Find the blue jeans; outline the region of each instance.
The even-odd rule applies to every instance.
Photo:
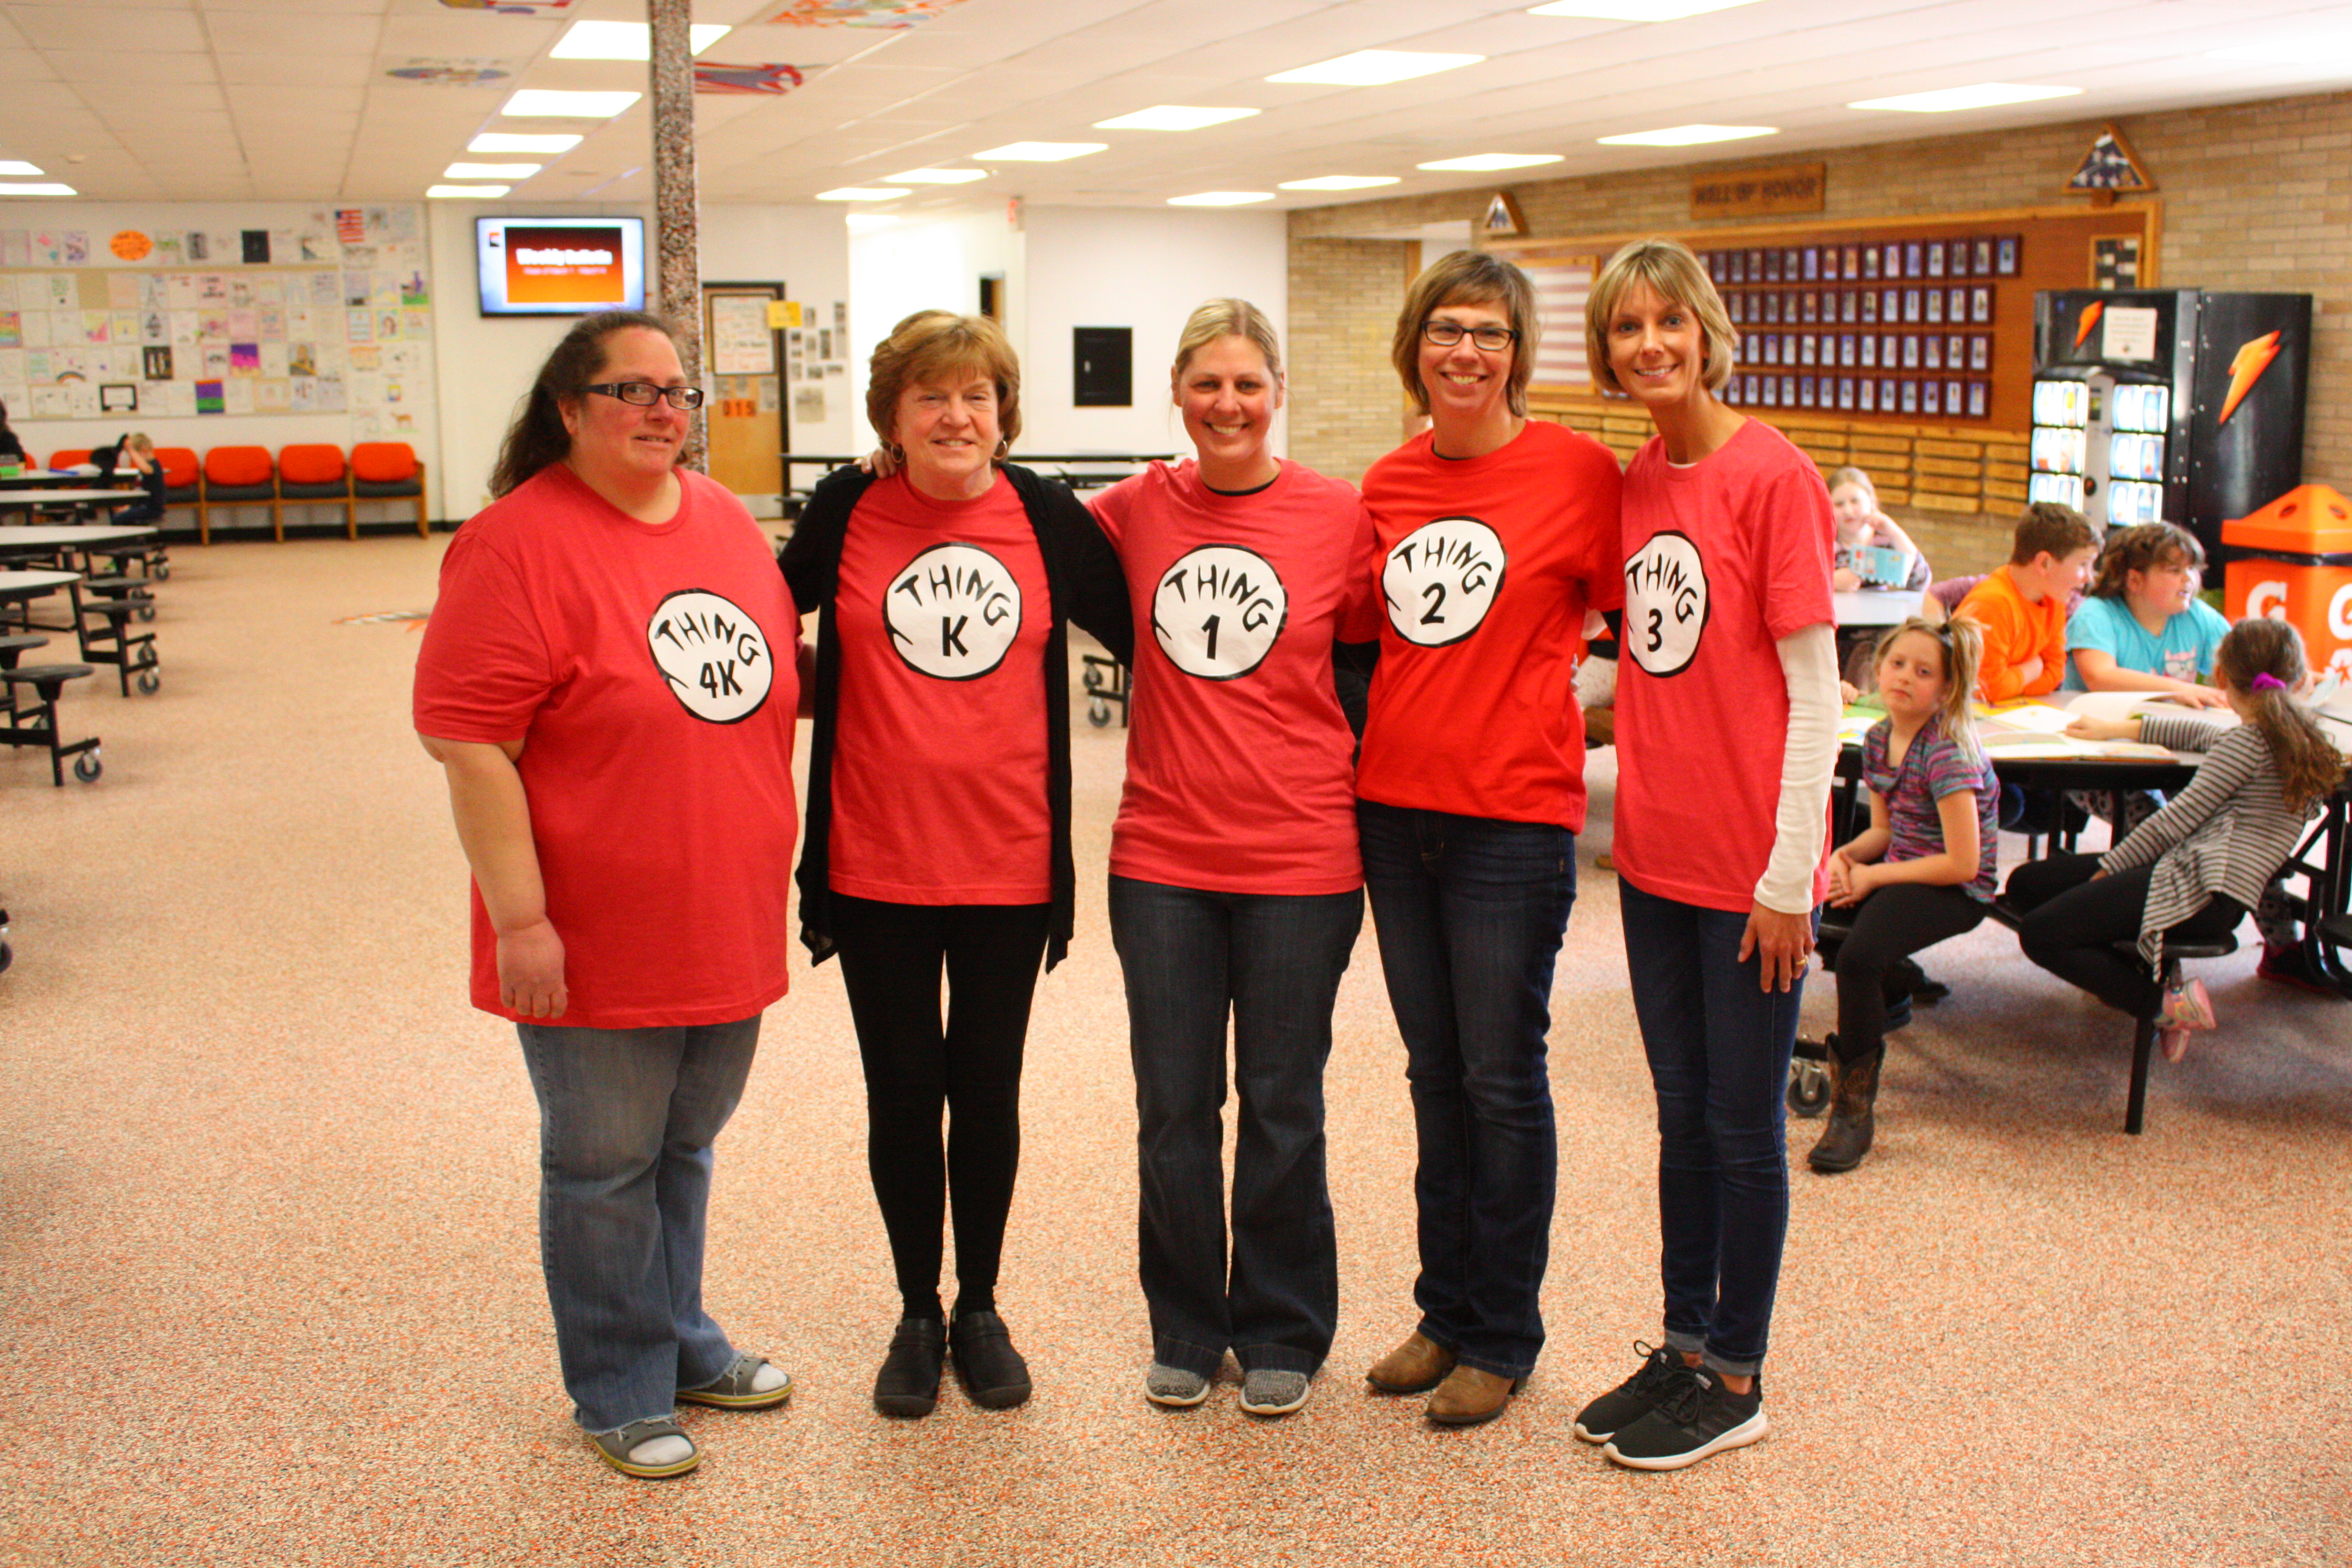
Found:
[[[754,1054],[761,1017],[721,1025],[607,1030],[518,1023],[518,1032],[541,1114],[541,1237],[543,1266],[564,1381],[581,1426],[598,1434],[673,1411],[675,1391],[708,1384],[727,1373],[736,1352],[701,1304],[701,1280],[713,1142],[740,1098]]]
[[[1334,1220],[1326,1179],[1323,1082],[1336,994],[1363,919],[1360,891],[1325,895],[1244,895],[1192,889],[1112,875],[1109,883],[1109,920],[1125,975],[1138,1106],[1139,1272],[1159,1363],[1211,1376],[1229,1347],[1244,1368],[1316,1373],[1328,1353],[1337,1324],[1338,1289]],[[1228,1259],[1222,1143],[1227,1016],[1231,1016],[1238,1110]]]
[[[1539,1305],[1557,1178],[1556,1132],[1546,1061],[1552,973],[1575,892],[1573,836],[1562,826],[1461,816],[1360,801],[1360,838],[1388,994],[1407,1050],[1407,1075],[1416,1120],[1420,1331],[1466,1365],[1507,1377],[1531,1370],[1545,1338]]]
[[[1801,980],[1786,993],[1761,989],[1759,958],[1737,959],[1748,914],[1704,908],[1654,896],[1624,882],[1619,893],[1632,991],[1655,1090],[1660,1134],[1659,1187],[1665,1345],[1701,1355],[1716,1369],[1737,1376],[1755,1373],[1765,1357],[1789,1215],[1784,1094],[1797,1027]]]

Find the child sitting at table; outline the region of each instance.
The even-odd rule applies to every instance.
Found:
[[[2065,690],[2137,690],[2168,697],[2190,708],[2224,707],[2224,698],[2216,688],[2199,684],[2199,678],[2211,673],[2216,650],[2230,624],[2198,596],[2205,554],[2196,536],[2171,523],[2158,522],[2122,528],[2109,534],[2098,558],[2095,582],[2068,621]]]
[[[2189,785],[2105,855],[2062,855],[2023,865],[2009,879],[2008,900],[2023,913],[2020,943],[2031,960],[2134,1018],[2155,1017],[2167,1059],[2179,1060],[2191,1029],[2212,1027],[2216,1018],[2204,986],[2165,963],[2165,938],[2210,941],[2231,933],[2294,851],[2304,826],[2343,776],[2344,762],[2315,721],[2293,698],[2307,669],[2301,635],[2286,621],[2256,617],[2236,622],[2218,647],[2215,671],[2228,706],[2243,722],[2227,729],[2191,716],[2148,715],[2119,721],[2077,718],[2066,732],[2084,740],[2128,739],[2207,753]],[[2137,963],[2115,952],[2112,943],[2137,935]]]
[[[2015,529],[2011,561],[1971,588],[1959,608],[1983,626],[1983,652],[1977,680],[1978,695],[1993,703],[2054,691],[2063,675],[2068,596],[2080,585],[2097,552],[2098,535],[2081,511],[2053,501],[2029,504]]]
[[[116,513],[113,521],[128,524],[149,524],[162,522],[165,513],[165,479],[150,437],[142,432],[124,436],[117,448],[113,469],[118,473],[127,470],[138,473],[143,492],[142,498]]]
[[[1835,959],[1839,1028],[1828,1040],[1833,1089],[1828,1126],[1808,1157],[1812,1169],[1824,1173],[1852,1170],[1870,1149],[1890,995],[1907,991],[1917,970],[1903,963],[1908,955],[1973,929],[1984,917],[1995,894],[1997,782],[1975,735],[1969,704],[1981,647],[1980,628],[1965,616],[1939,622],[1915,616],[1886,633],[1877,643],[1877,694],[1887,713],[1864,737],[1861,773],[1869,790],[1869,826],[1831,856],[1829,905],[1855,911]]]
[[[1932,576],[1927,563],[1908,535],[1880,510],[1874,484],[1866,473],[1857,468],[1844,467],[1834,471],[1828,481],[1836,533],[1832,586],[1840,593],[1864,589],[1925,591]]]

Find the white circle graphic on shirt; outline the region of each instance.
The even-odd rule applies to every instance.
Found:
[[[1154,591],[1151,625],[1160,648],[1179,669],[1203,679],[1226,680],[1249,674],[1263,662],[1286,624],[1287,592],[1271,563],[1254,552],[1239,546],[1211,545],[1191,551],[1164,571]]]
[[[1626,599],[1621,646],[1644,671],[1654,676],[1672,676],[1687,668],[1696,656],[1709,612],[1709,588],[1700,551],[1685,534],[1664,531],[1649,539],[1625,563]]]
[[[735,723],[755,713],[768,699],[774,667],[768,639],[755,619],[723,595],[702,590],[680,590],[665,596],[654,610],[647,626],[647,646],[671,692],[694,717],[716,723]]]
[[[1506,573],[1507,556],[1500,538],[1491,527],[1473,517],[1453,517],[1435,520],[1412,531],[1388,552],[1381,581],[1391,623],[1400,637],[1415,645],[1435,647],[1460,642],[1476,631],[1493,605]]]
[[[883,619],[893,647],[908,667],[942,680],[970,680],[987,675],[1001,665],[1021,629],[1022,591],[1012,571],[993,554],[975,545],[951,542],[922,551],[896,574],[883,597]]]

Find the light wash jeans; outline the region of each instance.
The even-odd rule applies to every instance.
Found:
[[[760,1016],[721,1025],[609,1030],[518,1023],[518,1032],[541,1114],[541,1230],[542,1262],[564,1381],[581,1426],[596,1434],[671,1413],[677,1390],[709,1384],[728,1372],[736,1351],[701,1306],[701,1280],[713,1142],[740,1098],[756,1049]]]

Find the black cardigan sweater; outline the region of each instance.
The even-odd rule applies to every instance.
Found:
[[[1044,563],[1053,616],[1044,659],[1049,767],[1045,785],[1052,826],[1051,915],[1045,965],[1049,971],[1065,956],[1074,926],[1075,876],[1070,831],[1069,698],[1066,626],[1072,620],[1095,636],[1124,664],[1131,660],[1133,628],[1125,579],[1118,560],[1087,509],[1066,488],[1015,465],[1003,466],[1030,520]],[[829,867],[831,776],[836,733],[841,652],[834,605],[841,552],[853,511],[873,478],[854,467],[830,472],[815,488],[779,558],[782,571],[799,610],[819,609],[812,741],[802,858],[798,870],[802,939],[818,963],[835,952]]]

